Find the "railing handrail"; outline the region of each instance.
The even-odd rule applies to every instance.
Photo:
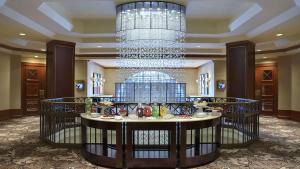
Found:
[[[230,102],[221,102],[223,101],[217,102],[211,102],[209,101],[206,103],[211,104],[246,104],[259,103],[259,101],[257,100],[240,98],[228,97],[184,97],[184,99],[182,99],[186,101],[178,102],[167,102],[167,104],[175,103],[176,104],[187,104],[192,103],[186,100],[189,99],[214,99],[214,100],[218,99],[222,99],[227,100],[225,99],[231,100],[229,99],[236,100],[236,102],[228,101]],[[92,99],[96,98],[106,100],[104,99],[117,100],[121,100],[121,98],[113,97],[65,97],[61,98],[53,98],[41,100],[42,103],[62,104],[81,104],[85,102],[74,102],[75,99],[81,99],[92,98]],[[117,101],[119,102],[114,102],[117,103],[126,104],[126,103],[130,104],[134,104],[139,102],[125,102]],[[74,99],[72,103],[72,101],[63,101],[66,99]],[[58,100],[63,100],[61,101],[56,101]],[[242,101],[244,102],[239,102]]]

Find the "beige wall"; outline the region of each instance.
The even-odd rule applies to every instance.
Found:
[[[88,61],[87,64],[87,96],[89,97],[93,96],[93,83],[91,79],[90,78],[92,77],[93,73],[98,73],[102,74],[103,77],[106,78],[104,74],[104,69],[98,64],[91,61]]]
[[[281,110],[290,110],[291,108],[291,57],[289,56],[283,56],[278,58],[278,109]]]
[[[105,68],[104,71],[106,81],[104,87],[104,93],[107,95],[114,95],[115,93],[115,83],[120,83],[126,81],[124,80],[128,78],[128,76],[120,76],[118,69],[114,68]],[[186,95],[188,96],[193,95],[197,95],[197,86],[196,82],[197,76],[197,70],[198,69],[194,68],[183,69],[183,75],[176,81],[186,83]],[[173,75],[169,73],[171,77]]]
[[[292,65],[291,78],[291,96],[291,109],[295,111],[300,111],[300,54],[298,54],[293,56],[291,61]]]
[[[10,65],[10,59],[11,61],[10,55],[5,54],[1,53],[0,54],[0,77],[1,81],[0,88],[0,94],[1,98],[0,105],[0,110],[5,110],[10,109]]]
[[[194,96],[198,94],[198,89],[197,85],[198,86],[196,82],[198,75],[197,77],[198,73],[198,69],[196,68],[188,68],[183,70],[183,74],[180,79],[180,82],[182,82],[186,83],[186,96]]]
[[[10,109],[21,109],[21,57],[16,55],[12,55],[11,58],[11,65],[10,82]]]
[[[104,94],[107,95],[114,95],[115,93],[115,83],[119,83],[125,80],[126,77],[122,77],[122,80],[120,77],[118,74],[119,74],[118,69],[110,68],[105,68],[104,71],[105,77],[105,81],[106,79],[104,86]]]
[[[81,80],[85,81],[85,83],[84,90],[77,90],[74,86],[74,93],[75,97],[86,97],[87,95],[87,79],[88,81],[87,76],[87,62],[89,61],[83,60],[76,60],[75,63],[75,83],[77,80]]]
[[[295,55],[286,56],[282,56],[278,58],[278,109],[281,110],[289,110],[300,111],[300,100],[299,102],[300,94],[300,54],[293,54]]]

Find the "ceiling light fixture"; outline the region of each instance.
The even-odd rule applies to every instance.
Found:
[[[263,50],[258,49],[257,51],[259,52]]]
[[[278,37],[283,36],[283,34],[279,33],[275,35]]]
[[[20,36],[26,36],[26,33],[19,33]]]
[[[36,58],[40,57],[36,55],[37,56],[33,56]]]
[[[97,48],[101,48],[103,46],[98,45],[100,46],[97,46]]]
[[[42,48],[41,51],[45,51],[47,50]]]
[[[118,49],[119,53],[118,62],[119,67],[127,69],[131,68],[140,69],[152,69],[157,68],[161,69],[172,68],[182,68],[185,50],[182,44],[185,42],[186,22],[186,10],[184,6],[169,2],[144,1],[142,2],[134,2],[123,4],[117,6],[116,30],[117,34],[117,39],[120,43]]]
[[[267,57],[263,57],[263,59],[267,59]]]

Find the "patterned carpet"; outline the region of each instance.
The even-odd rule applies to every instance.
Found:
[[[44,144],[39,142],[39,117],[23,117],[25,118],[14,119],[0,123],[0,169],[56,169],[81,169],[102,168],[94,166],[82,158],[79,150],[75,149],[76,150],[61,148],[53,148]],[[264,169],[268,168],[273,169],[300,169],[300,123],[268,117],[261,117],[260,132],[261,139],[247,148],[235,149],[222,149],[220,158],[213,162],[200,168],[221,169],[235,169],[239,168],[260,169]]]

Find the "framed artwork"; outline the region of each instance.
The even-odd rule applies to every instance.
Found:
[[[103,93],[102,90],[103,89],[102,84],[102,75],[99,73],[93,73],[93,78],[92,76],[93,82],[93,95],[98,95],[102,93]]]
[[[218,80],[217,83],[217,89],[222,91],[226,89],[226,81],[224,80]]]
[[[84,90],[85,86],[85,81],[83,80],[76,80],[75,83],[75,88],[80,91]]]
[[[200,74],[199,79],[199,85],[200,91],[200,95],[209,95],[209,74],[207,73],[203,73],[205,74]]]

